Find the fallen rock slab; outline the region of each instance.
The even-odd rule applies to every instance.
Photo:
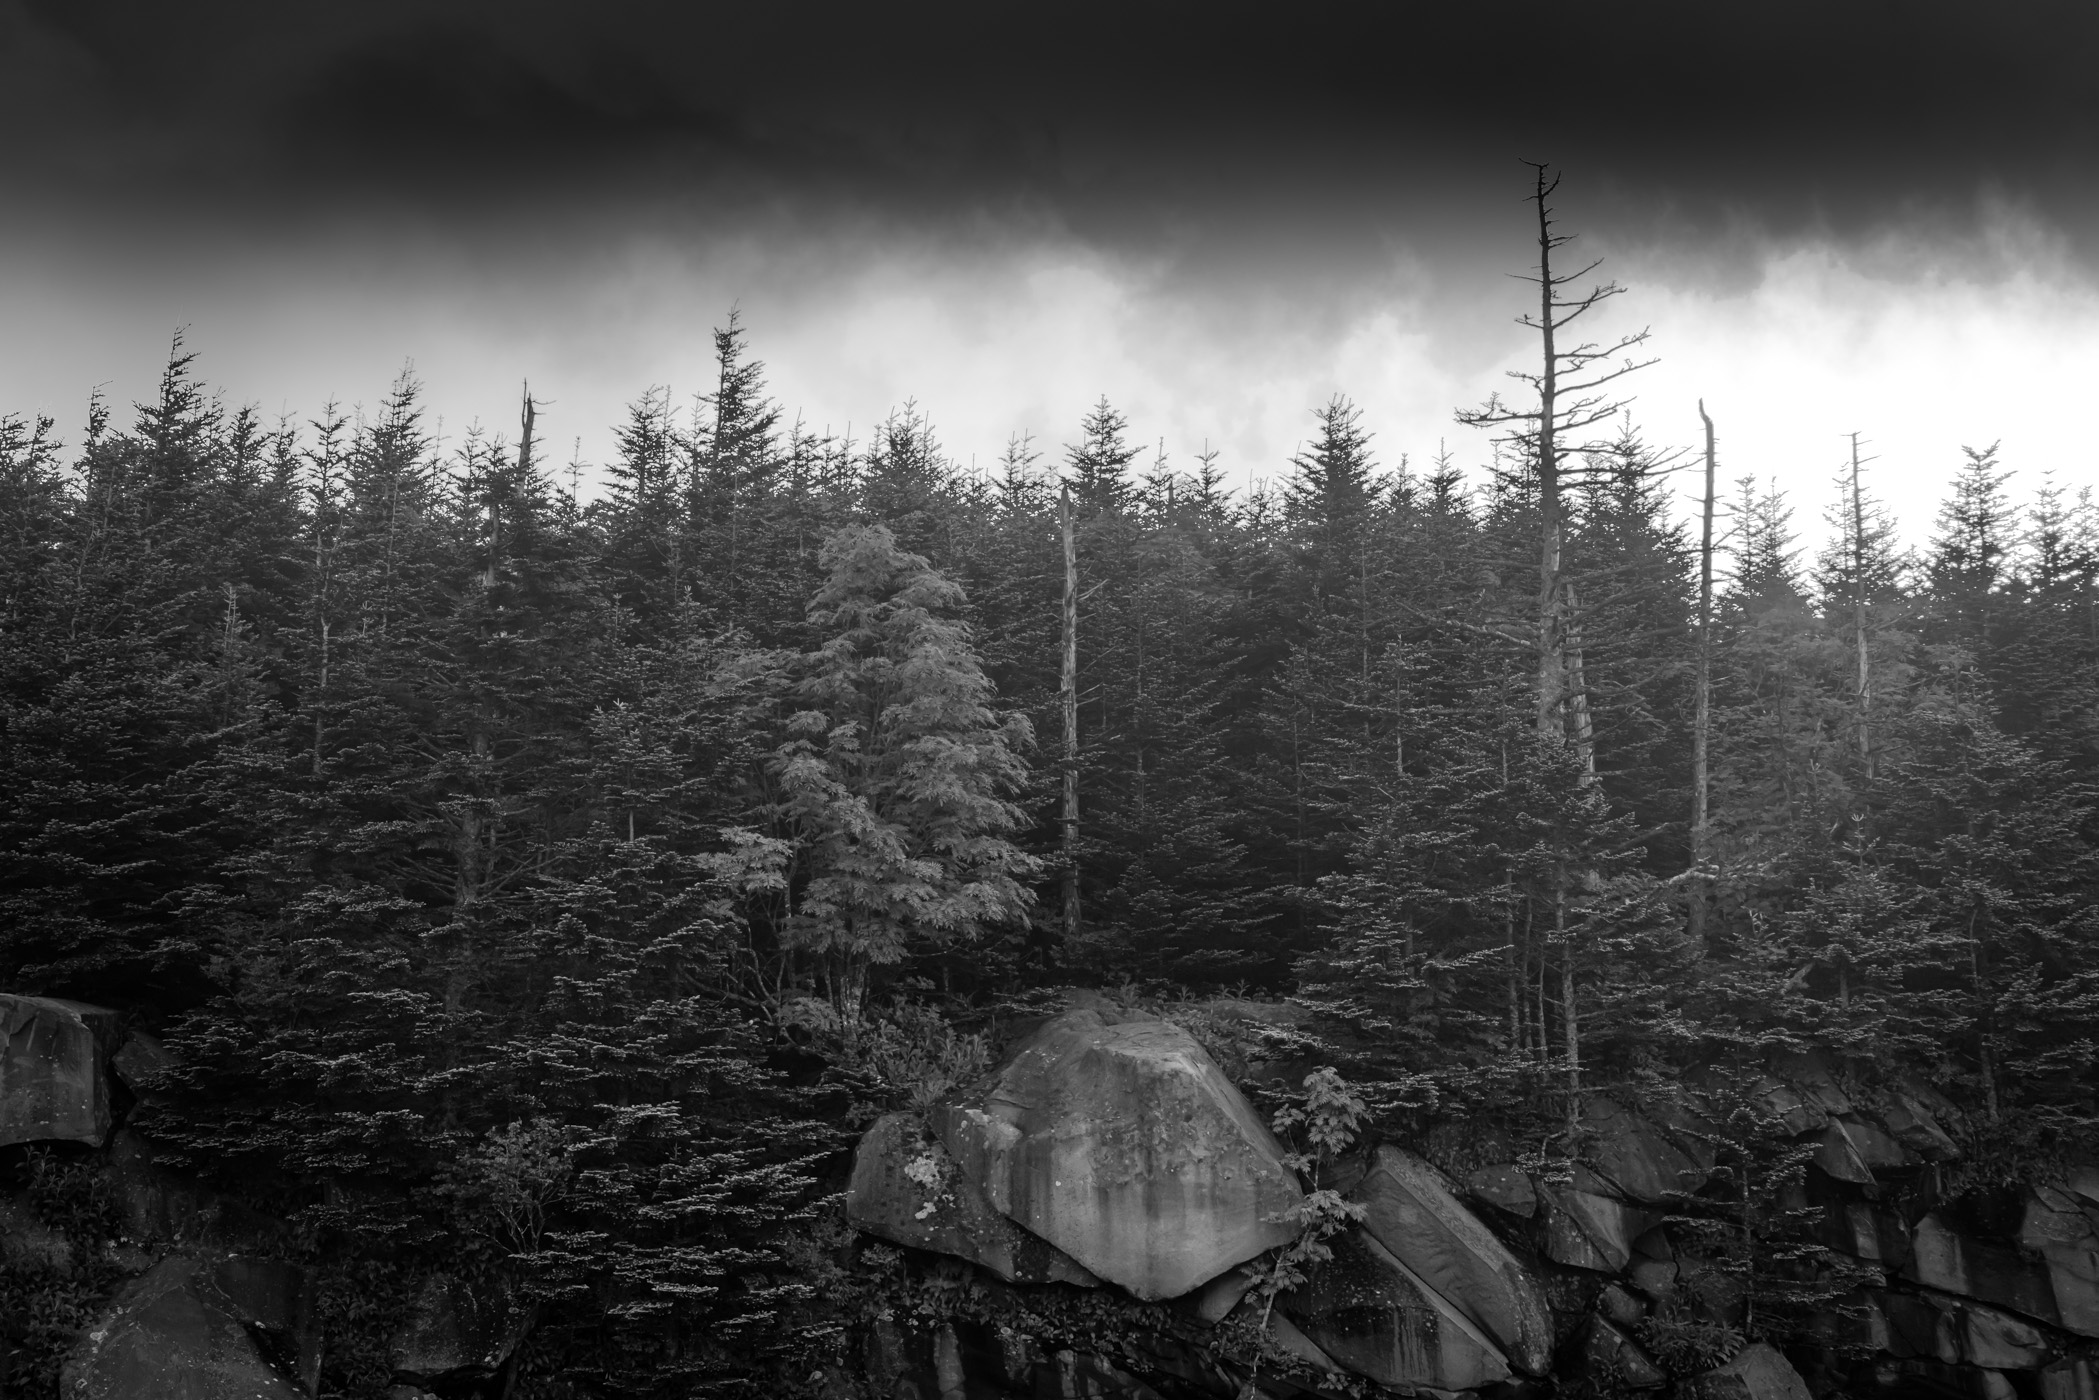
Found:
[[[1303,1195],[1270,1130],[1202,1048],[1182,1028],[1152,1016],[1087,1007],[1065,1013],[1035,1031],[1002,1066],[929,1115],[931,1125],[968,1178],[980,1186],[995,1209],[1070,1256],[1091,1273],[1149,1301],[1177,1296],[1296,1236],[1295,1212]]]
[[[1361,1226],[1426,1286],[1459,1312],[1504,1353],[1512,1364],[1529,1374],[1542,1375],[1549,1369],[1553,1342],[1550,1315],[1542,1290],[1508,1248],[1458,1201],[1439,1173],[1425,1161],[1389,1144],[1378,1149],[1365,1176],[1350,1195],[1368,1210]]]
[[[304,1400],[317,1382],[321,1357],[303,1270],[284,1262],[236,1258],[212,1261],[180,1257],[167,1259],[121,1289],[102,1318],[89,1329],[61,1374],[60,1394],[74,1400]]]
[[[111,1095],[105,1064],[120,1035],[120,1016],[113,1010],[61,999],[0,994],[0,1145],[52,1140],[77,1141],[100,1147],[112,1124]]]
[[[846,1198],[847,1218],[859,1228],[895,1243],[970,1260],[1008,1283],[1060,1282],[1097,1287],[1100,1280],[1064,1253],[998,1212],[980,1187],[966,1176],[939,1138],[929,1133],[918,1114],[896,1113],[881,1117],[865,1134],[857,1150]]]
[[[1348,1230],[1332,1240],[1333,1257],[1317,1269],[1306,1286],[1278,1298],[1277,1305],[1337,1367],[1387,1386],[1455,1391],[1497,1384],[1512,1377],[1508,1359],[1489,1337],[1365,1230]]]

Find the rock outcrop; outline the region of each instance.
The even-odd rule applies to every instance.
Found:
[[[1379,1147],[1365,1176],[1350,1195],[1367,1208],[1362,1227],[1402,1265],[1495,1345],[1517,1369],[1540,1376],[1549,1370],[1553,1341],[1551,1320],[1542,1291],[1510,1250],[1459,1202],[1439,1173],[1425,1161],[1394,1146]]]
[[[1389,1142],[1334,1162],[1315,1183],[1362,1213],[1327,1242],[1332,1255],[1270,1301],[1241,1263],[1293,1238],[1300,1189],[1258,1116],[1191,1039],[1166,1022],[1094,1004],[1050,1020],[986,1078],[927,1115],[884,1117],[862,1141],[847,1202],[850,1218],[872,1235],[975,1264],[970,1287],[1012,1294],[1004,1331],[957,1319],[914,1331],[885,1321],[866,1373],[886,1400],[1064,1396],[1120,1400],[1324,1396],[1372,1385],[1433,1397],[1523,1396],[1573,1381],[1596,1393],[1715,1400],[1930,1394],[1994,1400],[2095,1400],[2091,1338],[2099,1338],[2099,1167],[2024,1192],[1948,1194],[1960,1120],[1926,1084],[1856,1079],[1842,1062],[1804,1055],[1772,1064],[1769,1078],[1743,1085],[1696,1077],[1639,1105],[1595,1095],[1584,1104],[1573,1155],[1540,1172],[1511,1161],[1512,1145],[1488,1133],[1449,1155],[1472,1168],[1456,1183],[1425,1158]],[[1802,1172],[1780,1183],[1782,1210],[1808,1224],[1850,1293],[1819,1310],[1788,1353],[1758,1340],[1721,1365],[1689,1374],[1681,1338],[1751,1329],[1758,1318],[1731,1235],[1686,1225],[1686,1210],[1719,1220],[1740,1201],[1734,1176],[1715,1178],[1717,1123],[1739,1131],[1745,1106],[1755,1136],[1777,1142]],[[1098,1354],[1031,1341],[1042,1308],[1117,1311],[1119,1294],[1173,1305],[1125,1313]],[[1044,1294],[1040,1284],[1094,1282],[1094,1294]],[[927,1270],[930,1287],[953,1288],[956,1264]]]
[[[120,1016],[114,1011],[74,1001],[0,993],[0,1145],[42,1141],[72,1141],[100,1146],[112,1127],[112,1105],[106,1062],[120,1039]]]
[[[163,1261],[119,1291],[103,1318],[90,1328],[63,1371],[59,1392],[72,1400],[299,1400],[313,1393],[321,1358],[304,1271],[292,1264],[235,1257],[212,1261],[176,1256]]]
[[[1292,1214],[1303,1195],[1270,1131],[1203,1049],[1181,1028],[1152,1016],[1086,1008],[1057,1017],[1024,1042],[1004,1064],[928,1118],[964,1174],[979,1185],[995,1209],[1062,1251],[1092,1273],[1143,1299],[1174,1298],[1296,1235]]]
[[[1696,1191],[1706,1180],[1708,1166],[1663,1133],[1652,1121],[1606,1097],[1599,1096],[1585,1104],[1580,1124],[1587,1141],[1587,1155],[1597,1174],[1627,1200],[1654,1205]]]
[[[1000,1214],[983,1191],[960,1167],[939,1138],[929,1133],[918,1114],[898,1113],[885,1116],[868,1129],[857,1150],[845,1204],[848,1218],[856,1227],[893,1242],[966,1259],[1006,1282],[1056,1282],[1096,1287],[1100,1280],[1060,1250]]]

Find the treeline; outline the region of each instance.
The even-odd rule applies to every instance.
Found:
[[[372,409],[277,425],[209,396],[181,347],[127,429],[98,400],[80,442],[62,446],[49,422],[0,421],[0,986],[118,1004],[167,1037],[183,1068],[133,1119],[164,1152],[296,1221],[325,1270],[331,1392],[384,1389],[380,1338],[433,1263],[503,1276],[541,1300],[525,1393],[695,1393],[760,1377],[777,1394],[844,1337],[857,1289],[825,1191],[872,1110],[929,1098],[982,1063],[990,1020],[1040,989],[1085,982],[1172,1003],[1224,993],[1295,997],[1309,1018],[1274,1048],[1342,1066],[1391,1132],[1438,1143],[1468,1122],[1551,1142],[1581,1089],[1753,1073],[1773,1051],[1817,1048],[1930,1079],[1964,1108],[1973,1180],[2028,1178],[2091,1139],[2099,984],[2093,772],[2099,761],[2099,513],[2051,484],[2017,510],[1994,450],[1968,451],[1930,540],[1911,548],[1846,473],[1827,549],[1805,560],[1779,493],[1740,483],[1703,652],[1697,541],[1671,513],[1677,458],[1619,414],[1552,448],[1558,563],[1540,682],[1540,452],[1519,434],[1475,486],[1450,463],[1381,462],[1354,406],[1336,397],[1274,488],[1233,494],[1214,455],[1172,461],[1103,400],[1054,453],[1016,438],[992,473],[964,472],[913,408],[849,443],[786,418],[734,320],[715,336],[719,379],[689,415],[659,390],[632,405],[602,498],[581,502],[548,467],[527,399],[517,431],[440,444],[409,376]],[[1069,488],[1077,579],[1078,935],[1062,921],[1061,492]],[[1702,653],[1709,662],[1710,827],[1693,842],[1693,755]]]

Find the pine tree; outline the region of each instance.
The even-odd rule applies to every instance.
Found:
[[[801,704],[769,766],[780,796],[772,816],[788,842],[790,910],[782,931],[789,945],[813,953],[839,1012],[852,1024],[861,1020],[873,968],[896,963],[923,947],[972,940],[1024,916],[1037,863],[1006,838],[1026,823],[1011,797],[1026,780],[1022,750],[1031,739],[1024,720],[992,711],[993,690],[974,655],[968,627],[953,617],[963,593],[880,526],[849,527],[827,540],[821,558],[830,579],[810,604],[811,624],[828,634],[822,648],[802,656],[796,694]]]

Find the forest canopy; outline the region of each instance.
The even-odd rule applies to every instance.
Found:
[[[0,988],[114,1005],[162,1036],[180,1069],[135,1116],[168,1157],[291,1219],[328,1276],[327,1393],[380,1393],[388,1307],[432,1258],[505,1276],[544,1308],[528,1366],[530,1394],[790,1393],[858,1297],[838,1262],[838,1162],[876,1111],[925,1104],[983,1067],[998,1026],[1074,984],[1173,1009],[1201,1035],[1219,998],[1295,1006],[1284,1048],[1345,1074],[1372,1131],[1450,1145],[1469,1121],[1550,1145],[1584,1089],[1752,1074],[1771,1054],[1825,1050],[1925,1076],[1958,1106],[1975,1181],[2024,1181],[2092,1141],[2099,990],[2094,788],[2099,752],[2099,507],[2045,475],[2022,506],[1994,447],[1967,448],[1929,538],[1905,541],[1847,463],[1825,547],[1810,556],[1783,495],[1748,478],[1724,492],[1716,557],[1671,507],[1699,455],[1665,449],[1615,399],[1589,398],[1559,439],[1495,405],[1471,419],[1511,428],[1484,475],[1383,456],[1356,407],[1335,396],[1272,487],[1233,492],[1215,455],[1172,461],[1104,398],[1053,453],[1017,436],[993,471],[966,471],[908,405],[859,442],[811,433],[774,399],[736,317],[715,333],[716,387],[689,406],[648,388],[629,409],[602,495],[585,501],[548,457],[528,394],[516,430],[439,442],[418,381],[405,373],[373,408],[274,423],[211,394],[179,340],[155,396],[126,414],[97,399],[78,442],[41,420],[0,418]],[[1075,673],[1063,675],[1066,555],[1075,575]],[[1775,1335],[1798,1299],[1768,1278]]]

